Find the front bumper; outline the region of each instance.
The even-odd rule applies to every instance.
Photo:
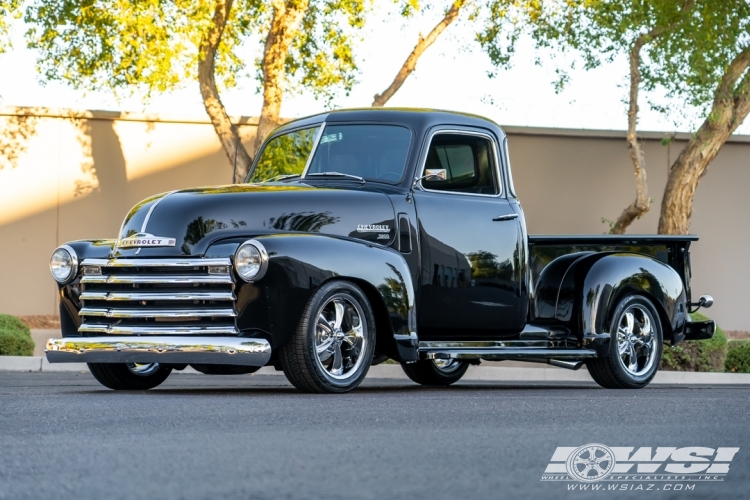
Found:
[[[51,363],[79,362],[94,363],[150,363],[154,362],[172,364],[220,364],[254,366],[265,366],[270,359],[271,349],[269,342],[263,339],[235,337],[180,337],[158,336],[107,336],[105,337],[71,337],[49,340],[46,345],[46,358]]]

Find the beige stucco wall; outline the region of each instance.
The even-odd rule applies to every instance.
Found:
[[[211,127],[202,117],[191,119],[112,113],[39,110],[32,137],[16,141],[21,151],[16,166],[5,163],[0,176],[0,312],[19,315],[56,314],[56,289],[46,267],[50,254],[57,245],[74,239],[115,237],[126,211],[139,200],[155,193],[193,186],[228,183],[232,171]],[[614,219],[634,196],[633,174],[623,132],[572,131],[507,127],[516,189],[523,203],[530,233],[604,233],[607,228],[600,218]],[[696,196],[691,231],[702,237],[693,247],[694,293],[711,293],[717,301],[710,313],[727,329],[750,330],[750,319],[744,312],[744,284],[750,280],[750,264],[743,255],[750,246],[750,200],[745,193],[750,184],[750,139],[741,137],[726,145],[702,181]],[[653,210],[632,226],[631,233],[655,233],[658,211],[670,159],[674,159],[685,141],[662,146],[658,134],[649,134],[644,142]],[[0,109],[0,147],[10,139],[1,134],[17,110]],[[252,119],[238,119],[247,146],[253,139],[254,127]]]

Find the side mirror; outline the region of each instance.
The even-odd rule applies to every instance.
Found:
[[[423,177],[427,180],[438,181],[445,181],[447,178],[447,169],[426,169],[425,171],[426,175]]]
[[[421,180],[439,181],[443,181],[447,180],[447,169],[425,169],[425,175],[416,179],[415,180],[412,186],[412,190]]]
[[[704,295],[700,297],[699,301],[700,307],[706,308],[710,308],[713,305],[714,301],[713,297],[709,295]]]
[[[689,304],[689,307],[695,309],[688,311],[692,313],[696,311],[701,308],[709,308],[713,305],[714,301],[713,297],[710,295],[704,295],[700,297],[698,302],[692,303]]]

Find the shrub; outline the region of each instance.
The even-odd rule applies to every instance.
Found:
[[[737,373],[750,373],[750,341],[746,340],[737,340],[729,342],[728,347],[725,364],[725,371]]]
[[[680,342],[676,347],[665,346],[660,365],[660,370],[707,372],[723,372],[727,350],[727,340],[725,332],[717,325],[714,337],[708,340]],[[691,313],[692,321],[703,321],[711,319],[699,313]]]
[[[0,355],[17,356],[29,356],[33,355],[35,345],[31,337],[29,328],[17,318],[9,315],[4,315],[0,314]]]
[[[12,330],[19,331],[26,334],[28,336],[30,336],[30,331],[28,327],[17,317],[5,314],[0,314],[0,330]]]
[[[28,336],[20,332],[12,330],[4,330],[0,329],[0,355],[13,356],[32,356],[35,345],[34,341]]]

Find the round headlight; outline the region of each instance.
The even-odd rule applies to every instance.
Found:
[[[238,249],[235,255],[235,268],[240,277],[244,280],[250,282],[261,279],[265,273],[267,268],[268,256],[264,246],[256,240],[249,240],[241,245]]]
[[[52,255],[50,262],[50,270],[53,277],[58,283],[65,283],[72,279],[77,274],[78,263],[75,251],[71,247],[64,245],[55,250]]]

